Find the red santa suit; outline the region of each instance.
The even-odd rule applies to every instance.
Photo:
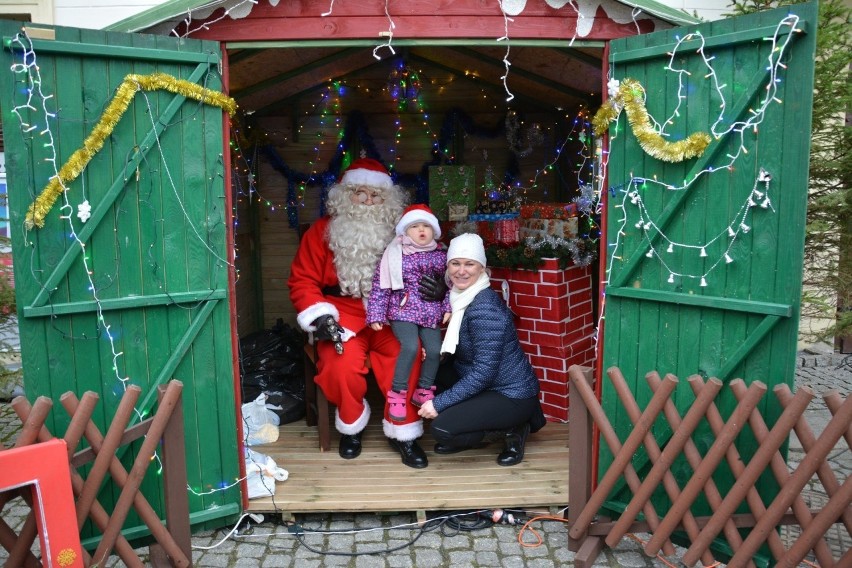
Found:
[[[313,323],[319,316],[332,315],[345,330],[343,354],[337,354],[332,341],[317,341],[318,371],[315,381],[330,402],[336,406],[335,426],[342,434],[355,434],[363,430],[369,421],[370,408],[365,399],[368,369],[364,366],[368,356],[379,388],[383,394],[391,389],[394,369],[400,346],[389,325],[377,332],[366,325],[365,301],[361,298],[340,295],[333,253],[328,242],[329,217],[324,217],[313,224],[303,236],[292,266],[288,282],[291,299],[297,311],[297,321],[304,331],[315,331]],[[423,434],[423,425],[415,406],[409,405],[405,422],[389,421],[385,403],[383,426],[385,435],[389,438],[404,441],[414,440]],[[416,361],[409,379],[409,393],[417,387],[421,362]]]

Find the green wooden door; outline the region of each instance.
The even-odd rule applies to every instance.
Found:
[[[676,374],[681,380],[675,397],[682,416],[694,398],[684,379],[693,374],[767,383],[770,393],[759,407],[772,425],[781,411],[771,392],[775,384],[793,384],[802,275],[817,7],[809,3],[742,17],[615,40],[611,43],[610,64],[625,106],[616,123],[610,123],[607,208],[607,265],[603,367],[620,366],[643,408],[651,396],[644,377],[650,371]],[[602,403],[623,441],[632,426],[608,381],[603,380]],[[739,440],[740,451],[749,457],[756,445],[746,433]],[[726,418],[735,402],[729,392],[719,407]],[[681,141],[696,156],[681,160],[675,143]],[[601,448],[600,472],[611,462],[611,453]],[[690,469],[681,463],[674,473],[688,477]],[[643,127],[641,102],[644,98],[649,121]],[[655,433],[664,440],[667,426],[660,423]],[[710,437],[695,436],[705,450]],[[617,493],[610,504],[618,510]]]
[[[215,42],[65,28],[24,32],[16,22],[0,22],[3,44],[0,78],[11,225],[25,390],[31,400],[43,394],[56,402],[48,427],[61,435],[70,421],[57,401],[64,392],[94,391],[101,397],[94,419],[104,432],[127,385],[139,385],[142,390],[134,423],[155,409],[156,387],[172,379],[182,380],[191,522],[225,523],[242,510],[239,478],[231,320],[229,311],[222,109],[211,103],[221,100],[220,49]],[[152,504],[161,512],[161,470],[153,464],[142,487]],[[59,172],[64,181],[52,206],[42,193]],[[43,227],[28,228],[27,213],[32,203],[43,216]],[[98,498],[108,507],[118,496],[117,488],[107,484]],[[121,457],[127,466],[133,458],[133,448]],[[127,532],[131,538],[145,533],[138,527]],[[89,204],[91,217],[85,220],[85,203]],[[129,74],[141,76],[124,83]],[[201,91],[202,101],[191,97]]]

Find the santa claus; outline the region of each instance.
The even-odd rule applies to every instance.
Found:
[[[381,163],[368,157],[353,162],[329,192],[327,203],[328,215],[317,221],[303,236],[292,266],[288,282],[291,299],[298,312],[297,320],[301,328],[312,333],[317,342],[318,363],[315,381],[330,402],[336,406],[335,425],[340,434],[339,453],[343,459],[355,459],[361,452],[361,435],[370,418],[370,407],[365,399],[368,371],[365,365],[368,357],[380,391],[384,394],[391,388],[395,363],[400,347],[389,326],[377,331],[367,326],[365,304],[371,290],[373,273],[386,246],[394,236],[395,226],[405,206],[404,193],[393,181]],[[389,421],[385,402],[383,429],[392,447],[399,452],[405,465],[421,469],[428,465],[427,456],[416,441],[423,433],[423,424],[414,407],[409,408],[405,421]],[[447,288],[431,279],[421,285],[421,296],[440,301]],[[414,364],[409,381],[409,392],[414,392],[419,376],[419,364]]]

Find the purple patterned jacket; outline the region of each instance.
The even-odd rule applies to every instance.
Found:
[[[444,313],[450,313],[449,290],[442,302],[430,302],[422,299],[418,291],[419,282],[424,275],[430,275],[437,278],[443,278],[446,270],[446,250],[440,245],[436,250],[402,255],[402,269],[404,286],[402,290],[394,290],[380,287],[380,273],[378,265],[374,273],[371,292],[367,304],[367,324],[400,321],[410,322],[422,327],[437,328],[441,326]]]

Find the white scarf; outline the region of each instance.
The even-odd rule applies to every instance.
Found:
[[[450,301],[452,312],[445,337],[442,344],[441,353],[455,353],[456,348],[459,341],[459,336],[462,320],[466,309],[480,291],[490,287],[490,278],[487,272],[483,271],[476,282],[466,289],[461,291],[456,290],[454,286],[450,293]]]
[[[428,245],[419,245],[406,235],[402,235],[394,238],[386,248],[379,263],[380,281],[380,287],[384,289],[400,290],[404,288],[404,284],[402,268],[402,256],[422,252],[428,252],[436,249],[438,245],[434,238]]]

